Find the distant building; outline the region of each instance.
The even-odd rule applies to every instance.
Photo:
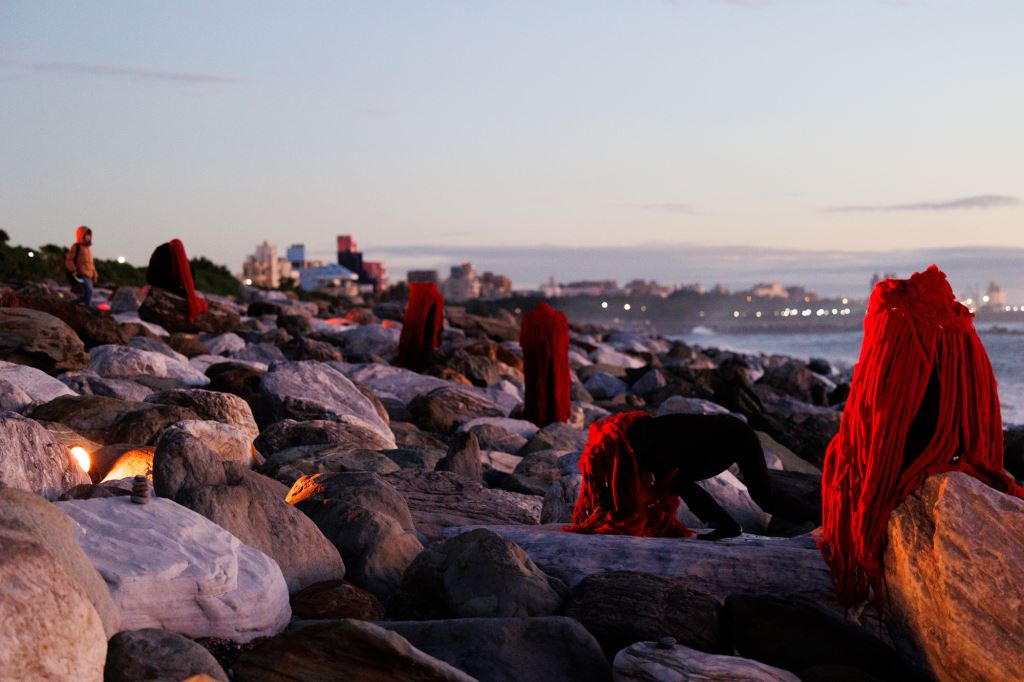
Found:
[[[446,300],[454,302],[462,302],[480,297],[481,284],[471,263],[466,262],[456,266],[451,266],[450,275],[441,285],[441,291]]]
[[[505,275],[496,274],[489,272],[485,272],[480,278],[480,297],[484,299],[498,299],[510,297],[512,290],[512,286],[510,278]]]
[[[306,258],[306,249],[304,244],[291,244],[287,250],[287,259],[290,263],[292,268],[296,270],[300,270],[308,266]]]
[[[407,282],[411,284],[415,282],[426,283],[431,283],[438,284],[440,281],[439,275],[437,270],[409,270],[407,273]]]
[[[300,273],[300,287],[306,291],[319,291],[336,295],[353,296],[358,294],[358,275],[340,265],[334,264],[329,264],[324,266],[304,268]]]
[[[292,278],[292,268],[289,260],[278,257],[277,246],[269,244],[266,240],[256,247],[255,253],[247,257],[243,264],[243,280],[248,284],[259,287],[275,289],[280,287],[283,280]]]
[[[378,293],[386,287],[387,279],[386,269],[383,263],[374,261],[364,262],[363,255],[359,250],[354,238],[350,235],[338,235],[337,240],[337,263],[357,275],[359,288],[374,293]]]
[[[593,296],[616,295],[623,292],[619,287],[617,280],[583,280],[557,284],[553,284],[553,288],[558,292],[555,295],[563,297],[578,296]]]
[[[769,283],[760,283],[756,284],[746,293],[755,298],[790,298],[790,292],[778,282]]]
[[[990,308],[996,308],[1003,309],[1007,306],[1008,298],[1006,292],[1001,289],[995,282],[990,282],[985,295],[982,299],[984,306]]]
[[[373,280],[376,291],[380,292],[387,288],[388,279],[388,275],[386,267],[383,262],[377,261],[364,261],[363,266],[363,271],[368,279]]]
[[[675,287],[664,286],[653,280],[647,281],[640,279],[634,279],[626,284],[623,288],[627,294],[637,296],[648,296],[665,298],[675,291]]]

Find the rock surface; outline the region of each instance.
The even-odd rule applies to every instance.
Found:
[[[350,618],[360,620],[379,620],[384,618],[385,610],[379,600],[371,593],[343,580],[333,580],[316,583],[305,588],[293,596],[291,601],[293,617],[297,619],[339,619]]]
[[[262,641],[241,656],[233,668],[239,680],[255,682],[289,680],[358,680],[362,682],[472,682],[473,678],[450,665],[415,648],[402,636],[371,623],[350,619],[300,625],[279,636]]]
[[[155,393],[147,397],[145,401],[154,404],[173,405],[190,409],[202,419],[219,422],[230,425],[238,429],[252,441],[260,434],[250,406],[242,398],[228,393],[199,389],[178,389]]]
[[[102,345],[90,349],[90,361],[86,369],[103,377],[130,379],[138,377],[155,377],[173,379],[189,386],[204,386],[210,382],[208,377],[185,362],[180,361],[163,353],[126,346],[116,345]]]
[[[399,592],[393,601],[392,608],[403,618],[424,618],[521,617],[555,615],[560,607],[566,586],[544,574],[522,550],[504,538],[486,529],[479,529],[428,546],[412,563],[404,574]]]
[[[121,608],[123,629],[159,628],[191,637],[218,637],[241,643],[278,633],[290,620],[287,587],[278,565],[266,555],[241,543],[236,537],[201,516],[168,500],[154,498],[146,505],[132,504],[126,496],[56,503],[80,525],[79,543],[108,585],[113,601]],[[122,531],[131,527],[131,534]]]
[[[91,483],[89,477],[76,462],[65,446],[53,438],[49,431],[37,422],[12,412],[0,413],[0,484],[38,494],[49,500],[55,500],[64,492],[78,485]]]
[[[155,391],[151,388],[132,380],[102,377],[94,372],[88,371],[66,372],[57,378],[77,394],[102,396],[131,401],[143,401]]]
[[[153,286],[139,307],[138,314],[141,319],[159,325],[171,332],[184,332],[191,333],[204,332],[214,334],[219,334],[232,331],[239,326],[240,320],[238,313],[231,308],[207,296],[208,311],[199,314],[194,322],[189,320],[187,299]]]
[[[28,308],[0,308],[0,359],[37,368],[48,373],[81,369],[90,360],[82,341],[66,323],[50,314]]]
[[[63,396],[41,405],[32,407],[25,412],[34,419],[64,424],[89,439],[105,445],[117,443],[151,444],[164,428],[181,421],[198,419],[198,415],[186,408],[121,400],[98,396]]]
[[[621,651],[615,656],[613,672],[615,682],[682,682],[691,680],[714,682],[800,682],[800,678],[787,671],[748,659],[731,656],[709,654],[680,645],[673,645],[663,648],[652,642],[645,641],[636,643]]]
[[[439,433],[450,433],[463,424],[482,417],[505,417],[505,412],[493,402],[473,392],[449,386],[443,386],[411,400],[408,406],[417,426],[424,430]]]
[[[40,370],[29,366],[0,361],[0,411],[19,411],[35,402],[45,402],[64,395],[74,395],[74,392],[63,383]]]
[[[1024,588],[1017,576],[1024,556],[1024,501],[1002,494],[964,473],[948,473],[930,477],[920,489],[907,498],[890,516],[884,564],[888,601],[896,631],[893,635],[909,655],[918,655],[938,680],[986,679],[1001,680],[1017,679],[1024,664]]]
[[[120,632],[109,641],[103,682],[180,682],[194,675],[204,675],[220,682],[228,682],[229,678],[215,658],[200,645],[181,635],[157,629],[140,629]]]
[[[397,632],[419,649],[454,666],[480,680],[499,682],[517,682],[521,680],[556,680],[568,682],[603,682],[610,679],[610,668],[597,642],[579,623],[569,618],[551,616],[536,618],[466,618],[449,620],[381,622],[381,626]]]

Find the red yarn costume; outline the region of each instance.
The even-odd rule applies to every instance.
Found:
[[[185,291],[188,304],[189,316],[189,322],[194,323],[198,315],[208,311],[208,304],[204,299],[197,295],[190,265],[182,242],[178,239],[172,239],[169,243],[173,266],[177,277]]]
[[[525,383],[524,418],[542,427],[550,423],[568,421],[571,415],[570,380],[570,369],[568,360],[569,338],[567,317],[546,303],[541,303],[524,316],[521,323],[520,342],[523,352]]]
[[[865,319],[863,344],[839,432],[828,447],[822,481],[823,519],[821,551],[831,570],[839,602],[849,605],[865,601],[871,587],[881,596],[882,560],[889,515],[902,500],[922,484],[929,475],[949,471],[963,471],[1001,491],[1021,497],[1024,493],[1003,471],[1003,437],[996,383],[987,354],[973,326],[973,314],[956,301],[944,274],[934,265],[906,280],[887,279],[879,283],[872,294]],[[904,468],[904,450],[908,432],[922,402],[933,370],[939,385],[938,415],[934,432],[921,454]]]
[[[579,463],[582,479],[580,494],[573,512],[573,523],[563,529],[570,532],[665,537],[686,537],[694,534],[675,518],[681,500],[669,487],[672,475],[648,485],[641,478],[637,458],[625,435],[630,426],[639,420],[652,418],[646,412],[627,412],[607,417],[590,425],[587,443]]]
[[[410,284],[410,295],[400,336],[398,357],[395,363],[401,367],[420,372],[430,366],[433,350],[439,345],[444,318],[444,300],[435,284],[426,282],[415,282]]]

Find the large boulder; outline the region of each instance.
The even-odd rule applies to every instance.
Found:
[[[788,671],[745,658],[705,653],[685,646],[677,645],[668,640],[664,642],[639,641],[621,651],[614,657],[613,672],[615,682],[649,682],[655,680],[669,682],[699,681],[704,682],[800,682],[800,678]],[[852,682],[859,679],[869,682],[875,678],[848,678]]]
[[[236,462],[247,468],[251,468],[263,462],[263,458],[256,453],[249,435],[232,425],[216,421],[204,420],[186,420],[177,423],[167,428],[181,430],[204,442],[206,446],[218,454],[222,460]]]
[[[473,525],[512,524],[538,524],[542,500],[534,496],[485,488],[479,481],[471,480],[450,472],[443,472],[406,469],[386,476],[385,480],[403,495],[407,502],[417,529],[429,540],[439,539],[445,528]]]
[[[337,337],[345,357],[360,362],[373,362],[375,358],[388,358],[396,353],[401,330],[393,326],[386,327],[378,324],[366,324],[341,333]]]
[[[78,542],[109,586],[112,599],[121,609],[123,629],[159,628],[191,637],[216,637],[242,643],[278,633],[291,620],[287,586],[278,565],[266,555],[246,545],[218,525],[168,499],[152,498],[147,505],[133,504],[126,496],[101,499],[58,502],[58,507],[82,527]]]
[[[146,398],[145,402],[189,408],[198,415],[201,419],[215,421],[234,426],[245,434],[251,442],[259,435],[259,430],[250,407],[246,401],[235,395],[216,391],[197,389],[176,389],[155,393]]]
[[[473,678],[452,666],[417,649],[401,636],[374,624],[357,620],[341,620],[300,624],[281,635],[260,642],[241,656],[233,668],[238,679],[250,682],[276,682],[282,680],[358,680],[362,682],[473,682]]]
[[[207,299],[208,310],[198,315],[194,322],[189,320],[187,300],[168,291],[152,286],[139,308],[138,314],[141,319],[159,325],[168,331],[193,333],[204,332],[214,334],[221,334],[235,330],[240,325],[240,317],[234,309],[213,299]]]
[[[290,486],[304,476],[327,473],[368,472],[383,474],[391,473],[400,469],[400,465],[384,453],[395,451],[354,450],[344,445],[310,445],[290,447],[274,453],[260,466],[259,470]]]
[[[1024,587],[1018,579],[1019,568],[1024,558],[1024,501],[999,492],[965,473],[948,473],[931,477],[916,492],[907,497],[889,518],[887,547],[884,559],[886,589],[895,638],[903,651],[922,660],[933,676],[941,680],[1008,680],[1018,678],[1024,662]]]
[[[261,378],[261,390],[276,419],[296,419],[302,421],[321,419],[334,420],[344,417],[354,417],[360,419],[394,445],[392,433],[373,405],[346,376],[329,365],[312,361],[284,362],[275,365]]]
[[[407,569],[391,608],[401,617],[414,619],[492,617],[521,617],[555,615],[558,611],[566,588],[562,583],[545,575],[519,547],[487,529],[478,529],[428,546]]]
[[[170,498],[222,527],[244,543],[268,555],[278,564],[290,591],[295,592],[315,582],[343,578],[345,567],[337,550],[307,517],[285,501],[288,489],[276,481],[225,462],[201,440],[178,426],[165,431],[159,439],[154,458],[154,488],[158,494]]]
[[[102,680],[107,644],[103,624],[96,610],[80,586],[44,546],[29,539],[6,535],[0,531],[0,680]]]
[[[565,617],[549,616],[533,618],[466,618],[447,620],[382,622],[381,626],[397,632],[419,649],[458,668],[479,679],[497,682],[517,682],[521,680],[558,680],[568,682],[602,682],[610,680],[610,667],[597,642],[578,622]]]
[[[116,443],[151,444],[164,428],[185,420],[196,420],[199,416],[191,410],[183,407],[128,401],[98,396],[62,396],[47,403],[27,409],[27,414],[33,419],[64,424],[89,439],[105,445]]]
[[[415,397],[426,394],[435,389],[450,386],[450,382],[402,368],[376,363],[357,364],[333,363],[331,365],[345,374],[354,382],[367,387],[380,397],[390,396],[404,404],[411,402]]]
[[[384,618],[385,612],[383,605],[373,594],[344,580],[331,580],[310,585],[292,596],[291,604],[294,618],[306,620],[331,620],[349,618],[360,620],[380,620]]]
[[[355,452],[367,450],[388,450],[396,447],[394,436],[389,429],[385,435],[361,419],[353,416],[345,416],[334,420],[321,420],[297,421],[289,419],[274,423],[265,429],[254,442],[256,449],[269,460],[276,454],[286,449],[307,446],[328,446],[342,452]]]
[[[445,386],[435,389],[424,395],[420,395],[411,400],[408,406],[417,426],[427,431],[442,433],[450,433],[463,424],[482,417],[505,417],[505,412],[493,402],[473,392],[450,386]]]
[[[475,434],[471,432],[460,432],[452,435],[446,456],[437,462],[435,469],[439,471],[449,471],[473,480],[480,480],[482,475],[481,458],[481,450],[479,442]]]
[[[141,377],[155,377],[175,380],[187,386],[204,386],[210,382],[208,377],[188,364],[168,355],[151,350],[144,350],[130,346],[102,345],[93,348],[90,352],[90,361],[86,369],[104,377],[130,379]]]
[[[219,682],[228,682],[228,676],[212,654],[196,642],[177,634],[157,629],[143,629],[121,631],[109,641],[104,676],[104,682],[180,682],[195,675],[203,675]]]
[[[610,571],[588,575],[573,588],[565,614],[581,622],[596,638],[610,657],[626,646],[641,640],[655,640],[668,635],[684,645],[710,652],[724,651],[725,639],[722,626],[722,605],[717,598],[685,586],[685,579],[661,577],[633,571]]]
[[[415,530],[413,518],[405,498],[383,478],[374,473],[356,473],[319,474],[300,478],[289,491],[285,500],[291,504],[298,504],[305,501],[316,502],[338,501],[349,505],[362,507],[377,512],[395,519],[403,530]]]
[[[16,295],[19,305],[24,308],[45,312],[59,319],[69,326],[84,344],[86,348],[106,344],[125,344],[130,336],[110,314],[73,303],[69,300],[52,295],[19,291]]]
[[[82,341],[69,326],[56,317],[47,313],[26,308],[0,308],[0,359],[37,368],[48,373],[80,369],[90,360]]]
[[[0,413],[0,485],[32,492],[54,501],[64,492],[78,485],[90,483],[90,479],[64,445],[60,443],[39,423],[12,412]]]
[[[587,431],[576,428],[569,424],[562,422],[554,422],[537,431],[516,454],[524,457],[534,452],[545,450],[581,451],[585,448],[587,441]]]
[[[37,495],[10,487],[0,487],[0,538],[14,538],[36,543],[48,551],[55,561],[78,586],[97,612],[108,637],[117,632],[120,624],[120,612],[111,599],[107,586],[79,545],[76,536],[76,528],[69,518],[54,505]]]
[[[0,411],[19,411],[36,402],[45,402],[64,395],[76,394],[63,383],[40,370],[29,366],[0,361]]]
[[[144,400],[153,393],[154,389],[133,380],[102,377],[94,372],[90,371],[77,371],[62,374],[57,378],[75,393],[81,395],[94,395],[139,402]]]
[[[243,350],[246,346],[245,340],[234,332],[229,332],[208,338],[203,342],[209,353],[215,355],[228,355]]]

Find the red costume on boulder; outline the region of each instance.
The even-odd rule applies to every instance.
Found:
[[[178,239],[173,239],[169,242],[158,246],[151,256],[146,278],[149,285],[167,290],[187,299],[189,322],[194,323],[197,317],[208,310],[208,303],[197,294],[190,265],[182,242]]]
[[[823,522],[820,548],[831,569],[839,601],[848,605],[864,601],[872,587],[879,598],[883,554],[889,515],[902,500],[922,484],[929,475],[949,471],[964,471],[1001,491],[1024,497],[1024,491],[1003,472],[1003,437],[996,383],[987,354],[974,328],[972,312],[956,301],[944,274],[934,265],[906,280],[887,279],[879,283],[872,294],[865,319],[863,344],[839,432],[828,447],[822,480]]]
[[[399,342],[399,351],[396,364],[401,367],[419,372],[425,370],[431,363],[433,350],[439,345],[444,319],[444,299],[434,283],[415,282],[410,284],[410,294]]]
[[[567,317],[546,303],[542,303],[522,317],[520,341],[523,350],[525,385],[524,418],[542,427],[553,422],[568,421],[571,414],[570,381],[570,369],[568,360],[569,338]]]
[[[641,477],[636,455],[626,436],[627,429],[638,420],[651,418],[646,412],[627,412],[601,419],[590,426],[587,443],[579,463],[582,479],[580,494],[573,512],[573,524],[563,529],[571,532],[605,534],[617,534],[654,537],[686,537],[694,534],[675,518],[681,502],[679,496],[668,487],[673,476],[668,476],[660,481],[644,481]]]

